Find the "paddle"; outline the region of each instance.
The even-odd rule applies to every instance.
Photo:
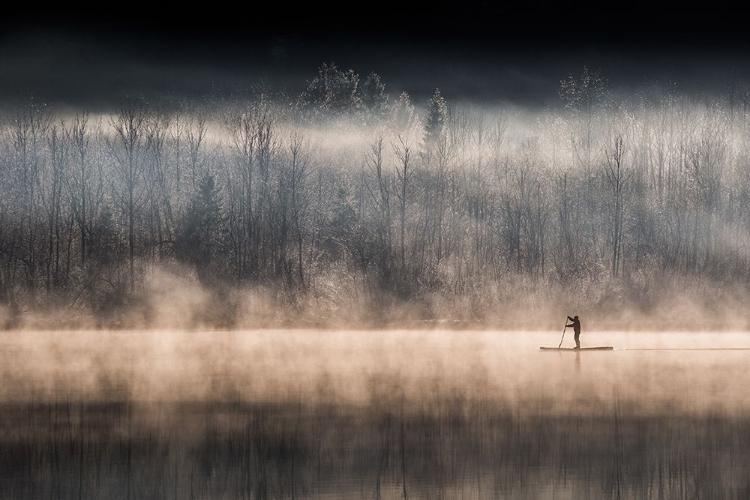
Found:
[[[567,328],[567,319],[566,317],[565,326],[563,330],[561,341],[558,347],[558,349],[560,348],[564,339],[564,335]]]

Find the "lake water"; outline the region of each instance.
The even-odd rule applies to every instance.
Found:
[[[750,391],[750,335],[746,333],[666,333],[584,332],[582,346],[612,345],[613,352],[539,352],[539,346],[558,346],[561,332],[264,330],[221,332],[5,332],[0,335],[0,498],[203,498],[743,498],[750,494]],[[564,345],[574,344],[568,332]]]

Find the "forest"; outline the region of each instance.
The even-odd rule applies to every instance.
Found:
[[[746,306],[750,290],[750,97],[736,81],[717,96],[694,96],[672,83],[624,94],[610,89],[605,75],[585,67],[560,81],[558,106],[537,110],[508,105],[490,107],[444,97],[438,88],[426,103],[414,102],[405,91],[394,96],[378,74],[360,75],[327,62],[298,95],[286,95],[260,84],[252,97],[180,101],[125,98],[118,109],[105,113],[47,105],[31,98],[0,109],[0,326],[5,328],[120,327],[201,327],[450,325],[553,328],[574,311],[600,328],[667,327],[745,328],[750,324]]]

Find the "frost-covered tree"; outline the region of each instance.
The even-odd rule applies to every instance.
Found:
[[[383,118],[388,113],[388,96],[385,91],[385,84],[381,81],[381,77],[377,73],[371,72],[366,78],[360,87],[360,91],[361,101],[368,116],[376,120]]]
[[[580,161],[584,164],[587,169],[591,169],[592,151],[594,145],[593,130],[596,107],[606,101],[607,93],[607,81],[599,71],[591,71],[585,66],[581,75],[577,77],[571,75],[566,79],[561,81],[559,93],[561,98],[565,103],[565,107],[571,112],[578,126],[573,139],[575,149]]]
[[[607,94],[607,81],[599,71],[590,71],[585,65],[582,72],[578,77],[570,75],[565,79],[560,82],[560,96],[565,103],[566,108],[589,114],[593,110],[594,106],[602,101]]]
[[[610,215],[611,261],[611,270],[612,276],[617,276],[621,267],[622,255],[624,221],[626,208],[625,203],[634,171],[625,164],[625,157],[626,149],[622,136],[618,135],[614,140],[612,146],[606,150],[606,161],[604,167],[604,176],[610,191],[609,211]]]
[[[426,120],[425,124],[426,140],[430,142],[434,142],[441,138],[446,131],[448,115],[448,110],[446,102],[439,89],[437,87],[434,93],[428,102],[428,107]]]
[[[148,111],[144,103],[140,101],[130,101],[123,105],[117,114],[110,119],[110,126],[114,133],[114,138],[110,140],[109,148],[115,163],[116,180],[113,194],[119,202],[124,216],[127,222],[127,228],[129,271],[129,283],[131,294],[135,288],[135,265],[136,243],[140,235],[136,224],[141,213],[149,191],[146,175],[146,121],[149,116]]]
[[[392,108],[392,115],[395,127],[397,132],[403,134],[412,132],[418,120],[418,116],[416,115],[415,108],[408,93],[406,92],[402,92]]]
[[[673,90],[660,101],[616,101],[608,97],[604,78],[588,70],[561,83],[565,109],[531,118],[528,113],[512,115],[460,104],[448,106],[438,89],[417,113],[407,92],[388,102],[381,79],[373,73],[360,83],[356,73],[324,65],[305,95],[314,114],[301,106],[290,114],[287,100],[224,101],[218,109],[189,107],[178,117],[137,100],[89,123],[86,113],[60,116],[36,102],[0,115],[0,309],[14,317],[50,306],[99,314],[140,306],[139,295],[163,264],[180,263],[195,270],[212,292],[252,290],[272,298],[268,309],[293,304],[297,313],[344,317],[352,305],[382,313],[395,298],[426,304],[425,314],[444,314],[434,306],[458,299],[478,315],[540,292],[598,307],[608,296],[653,302],[669,283],[744,286],[750,281],[750,232],[749,113],[737,116],[725,101],[697,102]],[[304,115],[326,117],[325,127],[299,121]]]
[[[341,114],[358,110],[363,105],[359,93],[359,75],[351,69],[347,70],[340,70],[333,62],[329,64],[325,63],[319,67],[318,74],[309,84],[307,88],[300,97],[300,102],[303,108],[314,112],[321,113]]]

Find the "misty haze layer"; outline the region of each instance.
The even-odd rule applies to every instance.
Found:
[[[583,415],[609,412],[618,404],[618,411],[633,415],[657,415],[671,412],[676,415],[713,414],[745,416],[750,405],[746,365],[750,354],[750,336],[741,332],[592,332],[582,336],[583,346],[615,345],[615,352],[539,352],[539,345],[556,346],[560,339],[559,332],[503,332],[460,330],[426,331],[400,330],[290,330],[271,329],[224,331],[27,331],[20,335],[5,335],[0,342],[0,404],[24,404],[28,402],[157,403],[187,402],[303,405],[320,409],[328,405],[364,409],[375,407],[415,412],[456,399],[468,403],[490,402],[522,414]]]
[[[560,332],[414,331],[291,330],[243,331],[157,331],[30,331],[0,338],[0,499],[77,498],[194,498],[198,499],[297,498],[529,498],[744,498],[750,486],[746,472],[750,434],[747,361],[750,354],[750,336],[746,333],[588,333],[583,342],[618,345],[616,352],[539,352],[538,345],[556,344]],[[641,350],[685,347],[733,348],[725,351]]]
[[[750,118],[747,95],[732,81],[727,94],[697,101],[668,86],[639,96],[609,92],[605,77],[588,69],[560,83],[561,105],[545,112],[447,102],[438,89],[426,103],[413,103],[408,93],[390,97],[382,78],[324,64],[302,94],[291,97],[262,82],[251,99],[190,100],[179,107],[130,98],[115,113],[94,115],[81,110],[54,110],[35,100],[5,109],[0,143],[0,301],[4,325],[87,325],[185,327],[229,327],[255,325],[389,324],[458,321],[494,326],[551,326],[574,310],[595,327],[747,327],[748,313],[750,171],[747,167]]]

